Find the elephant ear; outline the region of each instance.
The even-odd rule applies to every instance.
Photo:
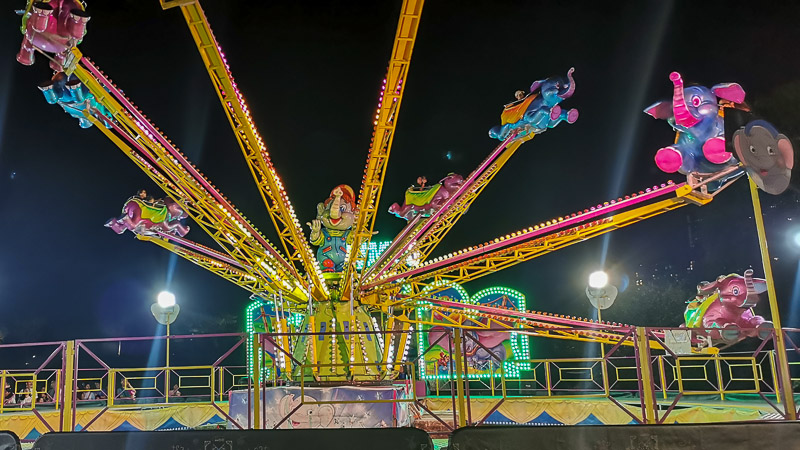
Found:
[[[749,139],[746,134],[744,128],[741,128],[733,134],[733,143],[736,155],[736,156],[740,161],[744,161],[743,151],[742,147],[749,144]]]
[[[324,203],[318,203],[317,208],[317,218],[319,218],[323,216],[323,213],[325,209],[325,207]]]
[[[714,292],[719,284],[721,280],[719,277],[718,279],[712,282],[701,282],[697,287],[698,294],[704,295],[708,295]],[[723,278],[725,277],[720,277]]]
[[[673,112],[672,105],[671,101],[663,100],[665,101],[660,101],[651,105],[644,110],[645,113],[657,119],[663,119],[665,120],[670,118],[673,116]]]
[[[541,84],[544,80],[536,80],[530,87],[530,91],[531,93],[535,92],[539,88]]]
[[[784,162],[786,168],[791,170],[793,167],[794,157],[794,153],[792,143],[784,134],[780,134],[777,136],[778,148]]]
[[[320,424],[322,428],[327,428],[333,423],[335,416],[335,406],[328,404],[319,405],[318,414],[319,414]]]
[[[279,409],[282,415],[284,416],[288,415],[291,409],[290,405],[293,403],[294,398],[294,394],[286,394],[279,402]]]
[[[752,280],[754,284],[755,291],[757,294],[761,294],[767,291],[767,284],[765,279],[756,278],[752,278]]]
[[[723,83],[712,86],[711,91],[718,97],[723,99],[732,101],[735,103],[740,103],[744,102],[745,96],[745,92],[741,86],[737,83]]]

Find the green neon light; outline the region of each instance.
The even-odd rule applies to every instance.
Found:
[[[470,297],[463,287],[448,280],[443,280],[427,287],[423,294],[435,288],[445,286],[456,290],[468,304],[479,304],[479,300],[487,296],[500,295],[516,300],[516,306],[519,311],[526,312],[527,304],[525,295],[516,290],[504,287],[491,287],[480,291]],[[526,336],[521,336],[517,333],[511,332],[510,343],[514,360],[530,360],[530,350],[529,341]],[[530,370],[530,363],[505,360],[503,366],[506,376],[517,377],[521,375],[521,370]],[[419,364],[419,378],[429,380],[450,378],[452,375],[427,375],[426,364]],[[501,376],[497,373],[487,374],[468,374],[468,378],[479,379]],[[424,333],[418,333],[418,347],[420,351],[426,348]],[[423,310],[428,310],[425,306],[431,302],[420,302],[421,306],[416,308],[417,318]]]
[[[362,254],[366,252],[368,256],[366,262],[367,267],[372,266],[383,252],[391,245],[392,241],[370,241],[369,243],[365,242],[361,244],[361,250]],[[356,269],[361,270],[364,264],[360,261],[357,261]]]
[[[248,375],[252,378],[254,373],[253,342],[255,334],[254,317],[254,312],[264,306],[265,306],[265,302],[259,298],[255,298],[246,308],[245,322],[246,332],[248,336],[247,351],[247,355]],[[264,367],[263,362],[263,354],[259,354],[258,356],[261,369],[261,379],[268,379],[271,375],[269,368]]]
[[[245,325],[245,329],[249,339],[247,346],[247,355],[248,375],[252,377],[254,372],[253,339],[255,335],[255,321],[256,311],[261,308],[271,308],[274,312],[274,303],[270,300],[266,300],[256,297],[246,308]],[[290,328],[293,327],[297,330],[301,327],[305,316],[303,314],[289,313],[287,319],[287,324]],[[264,363],[263,352],[259,355],[259,361],[261,369],[261,375],[262,379],[269,379],[272,375],[272,371],[271,367],[265,367]],[[268,329],[265,331],[272,331]]]

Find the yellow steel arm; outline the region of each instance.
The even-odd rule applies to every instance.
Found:
[[[418,222],[413,231],[407,235],[406,241],[413,240],[412,244],[401,254],[391,255],[385,259],[385,265],[389,266],[385,272],[402,272],[411,269],[407,258],[413,255],[413,259],[417,261],[425,261],[438,244],[466,211],[474,201],[520,146],[528,140],[532,139],[533,135],[527,139],[521,139],[510,143],[499,157],[478,177],[473,186],[467,191],[422,234],[418,235],[417,231],[425,227],[430,218],[425,218]],[[383,267],[376,267],[376,275]],[[404,242],[396,248],[402,248]]]
[[[438,269],[411,277],[403,281],[403,294],[413,297],[437,292],[447,289],[450,283],[462,284],[483,276],[560,249],[647,219],[681,207],[689,203],[685,197],[676,197],[647,205],[606,218],[538,238],[480,256],[452,265],[447,265]],[[390,290],[392,286],[378,286],[377,290]]]
[[[298,262],[309,276],[314,288],[313,296],[318,299],[328,298],[329,293],[323,281],[322,274],[317,261],[307,241],[281,180],[272,164],[268,151],[253,122],[246,104],[234,81],[224,56],[201,7],[197,1],[166,2],[162,1],[162,7],[180,6],[213,84],[249,167],[288,258],[295,266]]]
[[[105,117],[99,116],[114,128],[115,133],[106,128],[97,118],[87,113],[89,119],[138,166],[172,198],[181,204],[186,213],[224,249],[230,256],[244,267],[249,267],[248,273],[252,276],[274,284],[275,288],[282,290],[295,299],[307,300],[307,295],[301,280],[297,280],[291,272],[292,266],[281,257],[271,246],[230,204],[195,168],[182,165],[163,145],[171,145],[162,135],[155,136],[148,129],[144,129],[146,120],[127,99],[123,99],[133,110],[128,110],[107,91],[117,89],[87,61],[80,61],[81,55],[77,49],[73,49],[76,65],[70,69],[94,96],[98,103],[108,110],[114,120],[109,122]]]
[[[501,317],[484,314],[471,313],[465,314],[463,310],[453,308],[430,305],[426,305],[419,308],[431,310],[430,317],[421,318],[419,312],[410,318],[406,314],[395,316],[396,320],[424,325],[473,330],[496,330],[505,329],[527,335],[557,339],[591,342],[599,342],[614,345],[622,341],[621,345],[632,346],[633,342],[630,337],[626,337],[623,330],[586,329],[572,328],[554,324],[513,317]],[[657,341],[651,341],[651,346],[658,349],[662,348]]]
[[[395,129],[417,32],[424,0],[404,0],[398,24],[391,57],[376,112],[373,135],[358,200],[358,213],[353,229],[354,240],[347,257],[342,283],[345,292],[350,291],[350,280],[354,277],[359,260],[365,268],[367,252],[361,252],[362,244],[370,241],[372,235],[389,156],[394,136]]]
[[[269,293],[276,293],[276,287],[271,283],[266,282],[263,278],[253,276],[247,271],[240,269],[218,259],[177,245],[165,239],[141,235],[136,235],[137,239],[153,243],[229,281],[246,290],[256,294]],[[209,253],[217,253],[210,249],[205,249]]]

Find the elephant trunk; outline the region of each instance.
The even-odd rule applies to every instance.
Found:
[[[691,127],[697,124],[699,120],[691,114],[686,104],[683,89],[684,85],[680,74],[676,72],[672,72],[669,77],[674,86],[673,101],[673,112],[676,124],[685,127]]]
[[[572,75],[574,71],[574,67],[570,68],[567,74],[567,77],[569,85],[567,91],[562,94],[558,94],[559,98],[566,99],[573,95],[575,90],[575,84],[574,79]]]
[[[331,205],[330,212],[330,218],[335,220],[341,217],[340,211],[340,207],[342,196],[340,195],[336,195],[333,200]]]
[[[744,276],[746,288],[746,296],[745,305],[750,307],[755,306],[758,302],[759,298],[759,294],[756,290],[754,282],[752,277],[753,273],[752,269],[745,270]]]

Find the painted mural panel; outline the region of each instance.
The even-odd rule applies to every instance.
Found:
[[[277,387],[264,389],[261,400],[265,402],[265,428],[273,428],[285,418],[278,428],[287,429],[320,428],[374,428],[410,426],[409,402],[387,402],[387,400],[402,400],[408,398],[404,386],[354,387],[306,387],[301,394],[301,387]],[[229,416],[241,424],[247,424],[248,416],[248,390],[230,393]],[[335,402],[322,404],[318,402]]]

